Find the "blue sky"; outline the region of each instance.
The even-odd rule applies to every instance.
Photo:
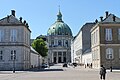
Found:
[[[50,26],[56,21],[57,16],[56,16],[58,12],[59,8],[58,6],[60,5],[60,9],[63,16],[63,21],[67,24],[68,24],[72,31],[73,35],[74,36],[75,36],[83,25],[88,22],[94,22],[96,18],[98,21],[100,16],[105,16],[105,11],[109,11],[109,12],[114,14],[119,17],[120,17],[120,0],[1,0],[0,3],[0,19],[5,17],[10,14],[11,14],[11,10],[14,9],[16,12],[16,16],[17,18],[21,17],[29,23],[30,28],[32,32],[31,34],[31,38],[35,38],[40,35],[43,34],[43,35],[47,35],[47,31]]]

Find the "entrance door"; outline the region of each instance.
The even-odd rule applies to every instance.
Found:
[[[59,63],[61,63],[61,57],[59,57],[58,62]]]
[[[54,63],[56,63],[56,57],[54,57]]]
[[[64,61],[65,64],[66,60],[66,58],[65,56],[63,61]]]

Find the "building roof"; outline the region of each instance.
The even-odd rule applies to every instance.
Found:
[[[15,15],[15,11],[13,10],[11,10],[11,15],[6,15],[8,16],[1,19],[0,20],[0,26],[24,26],[31,32],[29,28],[29,27],[28,23],[24,20],[24,22],[22,22],[22,17],[20,17],[20,20],[17,19]]]
[[[102,23],[107,22],[120,22],[120,18],[116,16],[113,14],[109,14],[108,17],[105,18],[102,22]],[[114,19],[115,17],[115,21]]]
[[[106,14],[106,17],[103,19],[102,15],[100,18],[101,18],[101,21],[97,22],[95,26],[91,29],[91,33],[97,26],[97,25],[102,24],[120,24],[120,18],[116,16],[115,15],[110,13],[111,14]]]
[[[39,54],[37,51],[30,46],[31,52],[37,54]]]
[[[57,16],[57,20],[48,30],[47,35],[68,35],[72,36],[72,32],[70,28],[67,24],[63,22],[62,17],[62,15],[60,11],[59,12]]]
[[[96,24],[91,22],[89,23],[85,23],[81,28],[77,34],[74,38],[73,40],[77,39],[76,38],[85,27],[87,30],[88,27],[92,27]]]

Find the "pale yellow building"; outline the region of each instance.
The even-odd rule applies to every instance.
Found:
[[[100,65],[104,65],[107,68],[111,68],[109,67],[116,68],[120,68],[120,18],[116,17],[114,14],[110,14],[107,12],[106,11],[106,16],[105,18],[101,17],[100,16],[101,21],[96,23],[96,24],[91,30],[91,42],[92,58],[93,68],[100,68]]]

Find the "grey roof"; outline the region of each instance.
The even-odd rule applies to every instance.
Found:
[[[30,46],[31,52],[36,53],[34,54],[39,54],[37,51]]]
[[[116,16],[113,14],[109,14],[108,17],[105,18],[102,22],[102,23],[107,22],[120,22],[120,18]],[[115,21],[113,21],[113,16],[115,16]]]
[[[31,33],[31,29],[30,31],[28,23],[26,23],[25,19],[24,22],[23,22],[19,20],[14,16],[12,15],[8,15],[8,16],[1,19],[0,20],[0,25],[3,26],[25,26]]]
[[[6,24],[4,25],[9,24],[24,24],[20,22],[17,18],[12,15],[11,15],[9,16],[8,16],[2,19],[0,19],[0,24]]]
[[[91,22],[89,23],[85,23],[82,27],[74,38],[73,40],[78,36],[83,29],[87,27],[91,27],[91,28],[96,24]]]

